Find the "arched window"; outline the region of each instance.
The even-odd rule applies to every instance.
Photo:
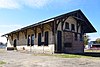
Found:
[[[31,46],[35,45],[34,44],[34,34],[32,34],[31,37]]]
[[[44,46],[48,46],[49,40],[49,34],[47,30],[45,33],[45,37],[44,41],[45,39]]]
[[[41,33],[38,33],[38,46],[41,46],[42,45],[41,40]]]
[[[71,24],[71,30],[74,30],[75,32],[75,25],[73,24]]]
[[[69,29],[69,23],[67,22],[65,22],[65,29]]]
[[[28,42],[27,46],[30,46],[30,35],[28,35]]]

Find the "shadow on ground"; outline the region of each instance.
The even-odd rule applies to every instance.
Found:
[[[95,57],[100,57],[100,52],[85,52],[82,54],[75,54],[78,55],[88,56]]]

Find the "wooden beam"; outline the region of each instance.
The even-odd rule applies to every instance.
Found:
[[[27,39],[27,29],[23,31],[26,39]]]
[[[56,21],[59,21],[57,22],[56,23],[56,31],[58,27],[58,26],[61,21],[61,19],[60,19]]]
[[[78,34],[79,25],[78,27],[78,21],[76,21],[76,30]]]
[[[42,35],[43,37],[44,28],[43,24],[39,25],[38,28],[40,28]]]
[[[13,42],[13,33],[10,34],[12,35],[10,35]]]
[[[19,32],[17,32],[16,34],[18,41],[19,39]]]
[[[43,36],[44,28],[43,23],[41,26],[42,37]]]
[[[52,25],[53,21],[47,24],[51,27],[47,27],[45,28],[51,31],[52,31]]]
[[[57,32],[56,27],[57,20],[54,20],[53,25],[54,23],[53,27],[53,31],[54,37],[54,43],[55,45],[54,52],[56,52],[57,45],[56,40],[57,42],[56,37],[56,30]]]
[[[56,31],[60,22],[61,24],[61,28],[63,31],[63,27],[64,23],[69,16],[70,15],[66,16],[63,16],[65,17],[59,18],[60,19],[53,21],[55,22],[54,26],[55,24]],[[64,19],[64,20],[63,21],[63,19]],[[57,23],[57,21],[58,21],[58,22]]]
[[[55,20],[54,23],[54,33],[56,33],[57,29],[57,20]]]
[[[54,36],[54,22],[55,21],[51,22],[52,33]]]
[[[65,16],[67,17],[61,19],[61,28],[63,31],[63,27],[64,23],[69,16]]]
[[[36,34],[37,32],[37,27],[33,27],[32,29],[34,33],[36,39],[37,36]]]

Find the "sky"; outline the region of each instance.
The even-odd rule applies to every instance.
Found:
[[[84,13],[91,23],[95,28],[97,31],[97,33],[86,34],[89,35],[90,40],[95,40],[96,38],[100,38],[100,25],[99,27],[100,23],[100,0],[0,0],[0,34],[4,34],[10,32],[14,30],[19,29],[26,26],[30,25],[43,20],[50,18],[66,13],[76,10],[81,9],[83,13]]]

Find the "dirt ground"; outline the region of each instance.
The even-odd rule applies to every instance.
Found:
[[[5,64],[1,64],[0,67],[100,67],[100,59],[88,58],[63,58],[52,56],[36,56],[31,53],[24,53],[17,51],[6,51],[2,52],[1,50],[0,55],[0,61],[3,61],[7,63]]]

